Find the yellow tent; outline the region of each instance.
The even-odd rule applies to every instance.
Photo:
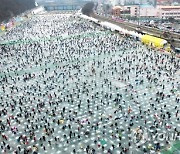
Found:
[[[1,31],[5,31],[5,26],[3,25],[0,26]]]
[[[164,45],[167,44],[167,41],[163,39],[149,35],[143,35],[141,39],[142,43],[146,44],[147,45],[155,47],[161,49],[159,48],[164,48]]]

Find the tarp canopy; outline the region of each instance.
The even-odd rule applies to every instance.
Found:
[[[100,25],[103,25],[101,26],[106,27],[112,30],[113,31],[115,31],[116,30],[125,34],[127,34],[137,37],[141,38],[142,36],[142,35],[134,31],[129,31],[126,29],[120,27],[120,26],[113,24],[109,22],[101,22]]]
[[[107,28],[111,29],[113,31],[118,30],[116,31],[120,31],[126,33],[129,31],[127,30],[122,28],[116,25],[109,22],[101,22],[100,25]]]
[[[0,28],[1,31],[5,31],[5,25],[1,25]]]
[[[142,42],[148,45],[153,45],[151,46],[162,48],[165,43],[166,45],[167,41],[166,40],[156,37],[149,35],[143,35],[141,39]]]
[[[32,14],[37,14],[45,11],[44,7],[40,6],[41,7],[38,7],[32,10]]]
[[[102,26],[112,30],[112,31],[116,31],[115,30],[125,34],[127,34],[131,35],[135,37],[141,38],[142,36],[142,34],[140,34],[134,31],[129,31],[126,29],[120,27],[120,26],[113,24],[109,22],[105,22],[107,21],[103,22],[100,22],[101,27]],[[94,22],[97,23],[99,22],[97,19],[90,17],[82,14],[78,16],[80,16],[80,17]]]
[[[94,22],[97,23],[98,23],[98,20],[92,17],[91,17],[81,14],[80,17]]]

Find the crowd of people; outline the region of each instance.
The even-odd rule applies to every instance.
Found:
[[[62,14],[48,14],[34,16],[26,22],[3,35],[0,39],[1,42],[7,42],[0,45],[0,147],[0,153],[29,154],[45,153],[52,154],[89,153],[94,154],[98,153],[119,154],[127,153],[134,154],[148,153],[152,152],[156,153],[169,146],[180,138],[180,134],[179,103],[180,105],[180,59],[167,54],[163,54],[153,49],[146,47],[133,38],[113,33],[93,23],[80,18],[74,15]]]

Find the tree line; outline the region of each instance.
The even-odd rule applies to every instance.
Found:
[[[5,20],[9,20],[8,19],[13,17],[26,11],[26,10],[33,9],[31,8],[35,7],[35,0],[0,0],[0,22],[1,22]]]

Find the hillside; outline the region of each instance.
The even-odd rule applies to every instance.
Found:
[[[25,11],[29,9],[33,9],[31,8],[35,7],[35,0],[0,0],[0,22],[4,20],[6,20],[12,17],[24,12]]]

